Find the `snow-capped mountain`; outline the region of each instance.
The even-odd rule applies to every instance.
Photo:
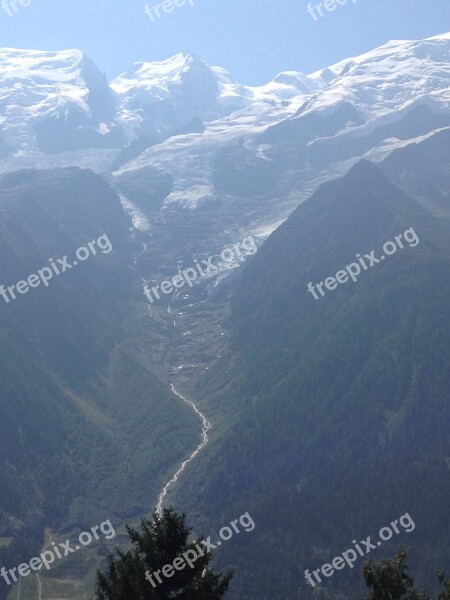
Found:
[[[376,156],[379,160],[408,139],[414,139],[450,124],[450,33],[419,41],[393,41],[358,57],[350,58],[308,76],[291,72],[281,74],[266,86],[251,88],[235,84],[225,71],[213,67],[208,71],[219,75],[216,101],[219,106],[238,109],[226,117],[207,124],[204,133],[172,138],[148,149],[123,169],[129,179],[132,173],[147,168],[156,169],[169,175],[174,181],[172,192],[166,199],[166,203],[173,201],[192,206],[197,203],[220,197],[213,177],[218,163],[222,160],[222,170],[226,166],[230,180],[240,180],[246,168],[260,165],[261,174],[278,162],[286,173],[292,167],[293,178],[300,176],[303,182],[311,177],[320,178],[320,169],[341,172],[363,156]],[[171,72],[170,79],[180,85],[180,79]],[[155,80],[148,80],[150,90],[156,90]]]
[[[196,117],[209,121],[221,116],[222,112],[217,100],[219,88],[217,80],[210,68],[196,54],[180,53],[166,61],[156,62],[138,62],[131,69],[114,80],[110,85],[120,99],[119,118],[131,136],[147,135],[159,137],[184,125]]]
[[[86,148],[120,147],[124,141],[123,136],[114,123],[116,109],[113,95],[107,81],[95,65],[79,49],[56,52],[28,50],[0,49],[0,137],[10,149],[24,152],[35,149],[50,153]]]
[[[230,114],[235,111],[258,104],[265,104],[267,111],[271,108],[317,90],[323,86],[322,81],[317,77],[313,79],[301,73],[293,72],[282,73],[267,85],[259,87],[247,86],[237,83],[226,70],[220,67],[210,67],[196,53],[182,52],[165,61],[157,62],[140,62],[111,82],[111,86],[120,100],[119,121],[131,135],[139,135],[143,134],[156,137],[184,126],[197,117],[205,122],[210,122]]]
[[[296,144],[306,165],[314,163],[315,158],[307,155],[316,151],[328,161],[330,150],[323,152],[323,145],[343,144],[332,159],[339,160],[362,155],[389,138],[405,139],[414,135],[423,135],[445,124],[449,110],[450,34],[444,34],[420,41],[393,41],[360,56],[347,59],[310,75],[292,71],[281,73],[266,85],[255,87],[239,84],[224,68],[208,65],[194,52],[182,52],[164,61],[137,63],[109,84],[96,66],[79,50],[52,52],[6,49],[0,51],[0,170],[32,165],[51,166],[68,164],[91,165],[99,171],[127,163],[127,171],[157,164],[177,173],[191,162],[199,152],[203,171],[211,173],[210,159],[223,147],[238,140],[259,160],[272,160],[279,152],[279,145]],[[174,146],[182,158],[175,166],[172,160]],[[186,181],[187,173],[180,178],[180,184]],[[351,149],[346,138],[354,140]]]
[[[357,111],[366,130],[383,123],[397,120],[413,107],[419,104],[425,105],[435,113],[448,112],[450,108],[450,34],[447,33],[420,41],[391,41],[384,45],[360,56],[344,60],[328,68],[312,74],[309,78],[322,82],[328,79],[328,84],[320,88],[297,118],[305,117],[312,112],[324,116],[335,111],[337,106],[346,103],[352,105]]]
[[[321,88],[323,84],[320,78],[312,78],[297,72],[282,73],[264,87],[250,87],[237,83],[226,70],[220,67],[210,67],[194,52],[182,52],[164,61],[156,62],[138,62],[109,84],[94,63],[79,50],[69,50],[56,52],[12,49],[0,49],[0,156],[13,152],[41,151],[48,154],[90,148],[116,148],[144,136],[160,141],[179,131],[198,131],[198,126],[193,121],[210,122],[228,115],[237,110],[254,108],[255,114],[271,112],[276,106],[286,105],[301,98]]]

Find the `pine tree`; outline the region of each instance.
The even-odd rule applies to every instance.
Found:
[[[154,512],[152,520],[144,518],[140,521],[143,528],[139,531],[127,526],[127,531],[133,547],[127,552],[117,550],[117,556],[109,555],[106,574],[97,571],[97,600],[163,600],[176,598],[178,600],[219,600],[223,598],[228,589],[233,574],[215,574],[209,566],[212,558],[211,552],[207,552],[200,538],[189,542],[192,530],[185,525],[186,514],[176,514],[173,508],[163,510],[161,516]],[[190,551],[192,568],[185,560],[183,569],[166,569],[170,576],[164,576],[161,571],[166,565],[173,565],[175,559],[181,559],[176,563],[180,568],[184,553]],[[157,576],[152,575],[159,570],[160,583]]]
[[[395,559],[383,559],[377,563],[369,559],[363,566],[362,572],[366,583],[370,591],[365,600],[432,600],[427,592],[417,592],[414,588],[414,580],[408,575],[407,554],[405,548],[400,548]],[[450,579],[446,579],[444,573],[438,575],[439,584],[444,584],[444,591],[438,596],[438,600],[450,600]]]
[[[444,590],[439,594],[438,599],[439,600],[450,600],[450,578],[446,579],[444,574],[445,573],[441,572],[438,575],[438,579],[439,583],[444,585]]]

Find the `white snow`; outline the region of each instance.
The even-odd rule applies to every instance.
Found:
[[[211,176],[212,160],[220,148],[240,139],[258,157],[267,160],[271,146],[258,144],[255,137],[269,126],[288,118],[300,118],[313,112],[323,115],[336,110],[337,105],[347,101],[353,105],[361,117],[362,125],[350,124],[336,136],[365,135],[372,129],[399,119],[418,103],[426,104],[436,112],[448,112],[450,108],[450,33],[445,33],[420,41],[391,41],[358,57],[351,57],[309,75],[294,71],[284,71],[264,86],[246,86],[236,82],[226,70],[217,66],[208,66],[196,53],[182,52],[164,61],[137,63],[110,83],[119,104],[115,121],[121,124],[130,140],[153,118],[155,128],[170,127],[166,114],[173,114],[183,124],[190,114],[199,113],[207,128],[203,134],[178,135],[152,147],[117,173],[153,166],[171,173],[175,180],[174,190],[165,203],[193,209],[214,196]],[[5,48],[0,50],[0,136],[13,146],[13,155],[0,163],[0,172],[23,166],[62,166],[69,163],[92,167],[98,171],[107,170],[117,152],[113,150],[89,150],[46,156],[36,150],[34,125],[47,116],[56,112],[64,119],[69,108],[76,107],[89,117],[88,88],[82,74],[86,58],[82,52],[74,49],[56,52]],[[111,123],[103,122],[95,127],[104,136],[111,130]],[[154,116],[154,107],[164,107],[160,116]],[[306,102],[307,106],[299,117],[294,115]]]

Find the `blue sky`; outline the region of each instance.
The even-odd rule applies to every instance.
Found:
[[[125,70],[134,62],[140,60],[161,60],[185,49],[196,51],[210,64],[223,66],[231,72],[237,80],[247,84],[266,83],[282,70],[297,70],[309,73],[349,56],[360,54],[392,39],[418,39],[438,34],[450,29],[450,0],[355,0],[351,0],[315,20],[306,12],[307,0],[192,0],[193,6],[174,7],[173,11],[152,22],[144,11],[145,4],[156,6],[161,0],[32,0],[28,7],[21,7],[18,2],[18,12],[9,17],[6,11],[0,7],[0,46],[56,50],[70,48],[81,48],[109,78]]]

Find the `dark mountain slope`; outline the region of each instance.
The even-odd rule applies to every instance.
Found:
[[[8,303],[0,296],[0,510],[1,564],[11,568],[37,554],[42,543],[44,527],[80,532],[108,518],[117,526],[149,510],[162,484],[191,447],[198,425],[188,408],[180,404],[155,377],[143,367],[129,338],[138,325],[137,317],[141,295],[135,297],[132,288],[132,247],[127,238],[128,224],[117,196],[100,177],[87,170],[68,169],[43,172],[33,171],[16,173],[3,178],[0,193],[0,284],[8,287],[49,265],[48,258],[59,259],[66,255],[72,265],[77,249],[106,234],[113,248],[103,244],[96,254],[51,280],[48,287],[40,286]],[[0,597],[4,597],[6,585],[1,583]],[[95,568],[95,559],[87,562],[88,568]],[[67,579],[71,569],[62,564]]]
[[[203,523],[216,524],[249,510],[257,525],[254,534],[222,549],[221,562],[239,566],[231,599],[362,598],[358,572],[363,561],[328,578],[321,589],[306,585],[303,570],[316,569],[351,547],[353,539],[377,538],[377,530],[409,511],[416,524],[415,532],[395,536],[372,555],[388,554],[400,543],[411,546],[412,570],[418,574],[418,584],[431,583],[434,566],[448,567],[449,512],[450,334],[450,223],[446,218],[439,219],[389,181],[377,167],[362,161],[343,178],[324,185],[272,235],[232,287],[230,337],[227,359],[222,359],[204,383],[204,389],[229,415],[233,425],[201,460],[192,482],[185,482],[183,497],[189,511],[194,509],[190,499],[202,484],[205,501],[195,510],[204,514]],[[360,274],[359,281],[344,283],[317,300],[307,291],[307,283],[322,281],[372,249],[379,259],[383,244],[412,227],[420,239]]]
[[[416,198],[438,216],[443,215],[450,216],[450,129],[445,129],[438,132],[419,143],[410,144],[405,148],[394,151],[389,157],[382,162],[380,166],[385,174],[400,187]]]

